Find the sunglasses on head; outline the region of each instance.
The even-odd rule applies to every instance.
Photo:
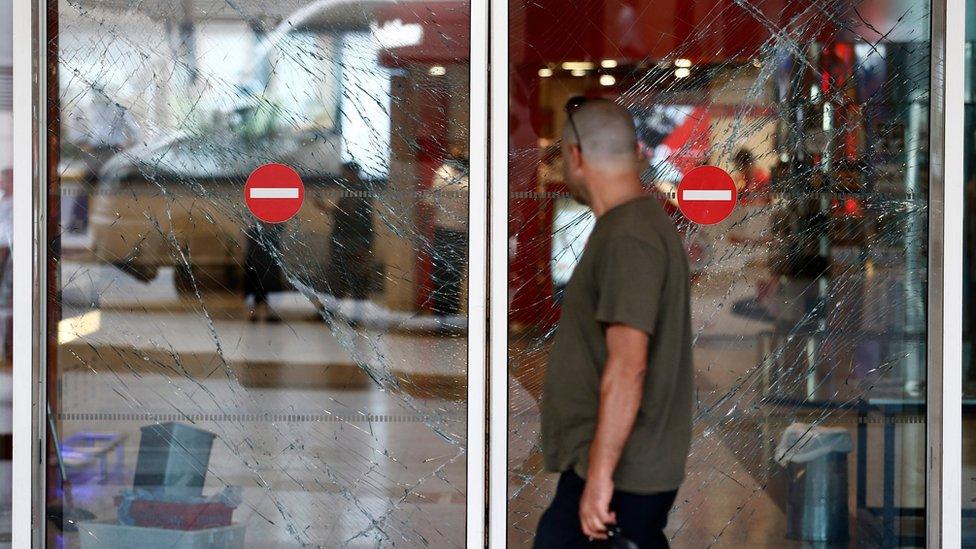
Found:
[[[587,97],[581,96],[572,96],[566,103],[564,109],[567,115],[568,120],[575,137],[577,140],[577,144],[581,154],[582,152],[582,142],[580,134],[573,118],[573,113],[589,100]]]

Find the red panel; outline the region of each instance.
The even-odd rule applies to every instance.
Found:
[[[418,24],[424,27],[423,37],[420,44],[390,49],[381,54],[380,63],[388,67],[402,67],[412,64],[428,64],[462,62],[469,58],[470,46],[470,7],[468,2],[408,2],[378,8],[376,12],[377,21],[380,25],[397,20],[404,24]]]
[[[431,84],[429,93],[420,95],[421,99],[418,107],[420,123],[414,138],[418,146],[416,161],[418,165],[419,189],[427,190],[432,187],[434,175],[446,158],[447,144],[447,108],[450,98],[445,88]],[[432,310],[432,280],[433,264],[430,249],[425,247],[418,251],[419,256],[416,265],[416,286],[415,305],[422,310]],[[427,201],[419,201],[414,224],[425,242],[433,242],[433,208]]]
[[[530,41],[510,39],[510,52],[513,63],[523,62],[541,64],[566,60],[596,60],[611,58],[623,61],[652,60],[671,57],[686,57],[698,64],[750,59],[758,53],[760,46],[771,38],[770,28],[780,28],[811,7],[806,2],[783,0],[757,0],[748,4],[748,10],[733,0],[583,0],[572,3],[572,9],[568,9],[565,0],[539,0],[529,4],[518,12],[525,22],[517,21]],[[795,19],[793,26],[811,37],[821,35],[832,24],[806,25]]]
[[[748,4],[748,9],[733,0],[577,0],[571,3],[561,0],[510,0],[510,21],[509,49],[511,62],[541,64],[566,60],[595,60],[611,58],[623,61],[652,60],[677,56],[689,58],[697,64],[749,59],[757,54],[760,46],[771,38],[770,28],[802,29],[803,36],[792,35],[793,40],[818,37],[822,39],[837,32],[834,24],[821,17],[812,25],[809,4],[801,1],[779,0],[756,0]],[[383,65],[393,67],[414,64],[446,63],[468,59],[470,47],[470,10],[468,2],[410,2],[376,8],[376,17],[380,24],[396,20],[406,24],[419,24],[426,27],[421,44],[387,50],[381,57]]]
[[[790,32],[791,40],[817,39],[825,41],[837,32],[834,25],[808,3],[797,0],[754,0],[744,6],[732,0],[546,0],[509,0],[509,63],[510,85],[509,108],[509,187],[512,192],[539,191],[537,151],[545,114],[540,103],[538,69],[547,64],[570,60],[596,61],[611,58],[623,63],[679,57],[689,58],[695,65],[751,60],[772,37],[773,30]],[[514,237],[517,252],[510,260],[509,285],[512,294],[511,321],[544,327],[556,321],[549,268],[551,203],[543,200],[526,198],[510,200],[509,234]],[[399,19],[403,23],[425,26],[421,44],[391,49],[380,55],[385,66],[448,64],[465,60],[469,55],[469,8],[467,2],[411,2],[378,8],[377,14],[380,24]],[[421,186],[429,185],[429,176],[436,165],[434,139],[425,144],[422,137],[438,135],[437,127],[426,123],[437,116],[435,110],[422,108],[421,119],[432,133],[419,135],[422,150],[418,155],[422,176]],[[428,297],[429,258],[422,258],[418,268],[419,287],[418,302],[423,304]],[[691,143],[688,157],[696,157],[702,143]],[[695,118],[703,122],[707,126],[708,113],[698,112]],[[421,212],[417,223],[424,230],[424,216]]]

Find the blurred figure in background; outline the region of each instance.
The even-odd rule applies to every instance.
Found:
[[[555,202],[552,240],[551,267],[553,283],[553,297],[556,304],[560,304],[573,271],[583,254],[587,240],[594,227],[595,220],[590,210],[571,199],[558,198]]]
[[[361,178],[359,165],[349,161],[342,166],[342,197],[326,212],[335,216],[331,239],[330,257],[326,279],[329,293],[338,298],[350,297],[357,300],[367,300],[372,280],[370,269],[374,238],[373,223],[373,206],[368,187]]]
[[[432,298],[433,312],[438,315],[455,315],[460,309],[466,260],[469,183],[469,168],[468,161],[463,150],[455,149],[450,156],[436,171],[432,183],[433,196],[431,201],[434,228],[432,250],[432,281],[433,289]]]
[[[973,318],[973,313],[976,309],[976,261],[973,254],[976,249],[976,205],[976,176],[966,183],[964,197],[966,214],[964,218],[963,237],[964,241],[963,284],[964,313],[963,318],[964,352],[963,358],[964,362],[963,391],[967,397],[976,396],[976,323]]]
[[[138,125],[128,109],[112,99],[100,88],[94,87],[93,92],[93,98],[86,112],[87,132],[86,144],[89,151],[97,158],[105,155],[110,156],[135,143],[138,137]]]
[[[769,172],[757,166],[752,152],[746,148],[740,148],[733,158],[733,170],[731,175],[738,191],[738,206],[725,236],[732,244],[742,244],[752,246],[751,255],[756,256],[748,261],[755,263],[760,253],[760,246],[767,245],[773,241],[769,230],[771,209],[767,207],[772,203],[772,179]],[[716,234],[714,238],[721,238]]]
[[[0,171],[0,228],[0,306],[2,310],[0,317],[0,350],[3,354],[0,358],[0,410],[8,411],[13,409],[12,360],[12,335],[13,325],[12,302],[12,223],[13,205],[12,201],[13,181],[13,170],[9,167]],[[12,457],[12,425],[8,419],[0,424],[0,535],[10,532],[11,524],[10,516],[12,496],[12,465],[10,461]]]
[[[733,160],[733,170],[732,176],[737,188],[740,201],[744,203],[767,203],[771,200],[769,194],[770,188],[770,174],[765,170],[756,166],[754,157],[751,151],[746,148],[741,148],[736,154]]]
[[[12,201],[13,179],[13,169],[5,168],[0,173],[0,306],[3,310],[0,314],[0,348],[2,352],[0,363],[9,364],[12,358],[12,263],[11,258],[13,205]]]
[[[282,280],[283,275],[279,260],[282,224],[267,224],[256,222],[248,230],[246,236],[247,248],[245,256],[245,266],[244,287],[245,299],[253,299],[250,315],[251,322],[280,322],[280,317],[269,308],[268,295],[273,292],[280,292],[283,288]]]
[[[88,223],[88,191],[95,188],[99,174],[104,164],[112,157],[135,143],[138,139],[139,127],[129,110],[112,99],[99,87],[95,86],[92,90],[93,97],[86,110],[83,124],[86,128],[83,139],[80,145],[86,156],[85,163],[84,187],[86,192],[74,198],[66,228],[70,232],[86,232]]]

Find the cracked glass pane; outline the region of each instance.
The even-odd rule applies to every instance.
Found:
[[[66,0],[51,4],[57,24],[48,48],[57,58],[50,135],[58,170],[49,186],[51,279],[48,435],[47,534],[51,546],[100,547],[460,546],[464,544],[466,503],[467,267],[469,10],[466,2],[320,0],[315,2]],[[295,216],[279,225],[260,221],[245,204],[245,183],[256,168],[277,162],[301,176],[303,201]],[[285,192],[269,179],[263,192]],[[255,202],[281,199],[250,193]]]
[[[595,0],[582,2],[510,2],[509,18],[509,338],[508,539],[511,546],[529,546],[555,491],[557,475],[544,464],[540,421],[549,386],[579,382],[595,397],[561,404],[565,420],[554,440],[575,444],[566,463],[577,469],[586,460],[596,427],[599,363],[578,377],[547,361],[564,312],[570,276],[586,256],[596,221],[592,212],[571,199],[564,175],[561,139],[569,122],[564,107],[572,96],[610,99],[628,109],[636,127],[644,191],[657,199],[676,225],[689,262],[694,370],[692,440],[683,481],[665,531],[674,547],[800,547],[817,540],[844,546],[914,546],[924,541],[927,218],[930,18],[928,2],[907,0],[710,0],[703,1]],[[739,199],[730,217],[716,225],[700,225],[688,220],[677,205],[678,184],[694,167],[716,165],[731,174]],[[654,470],[678,448],[656,447],[639,467]],[[579,520],[568,516],[564,529],[579,528]],[[651,361],[651,370],[679,366]],[[656,317],[657,323],[682,322],[681,318]]]

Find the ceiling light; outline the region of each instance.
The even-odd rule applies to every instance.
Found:
[[[430,67],[429,71],[428,71],[430,75],[435,76],[442,76],[446,74],[446,69],[444,66],[437,65]]]
[[[383,49],[391,49],[417,45],[423,43],[424,30],[422,25],[412,23],[404,24],[401,19],[395,19],[380,26],[376,23],[370,23],[370,30],[375,40]]]
[[[601,75],[599,81],[602,86],[612,86],[616,83],[616,79],[613,75],[605,74]]]
[[[591,70],[595,68],[594,63],[586,61],[568,61],[561,64],[561,65],[564,70],[572,71],[579,70]]]
[[[692,64],[691,60],[684,58],[676,59],[674,63],[676,67],[683,68],[691,68]]]
[[[612,59],[603,59],[600,64],[602,68],[614,68],[618,66],[618,64],[616,60]]]
[[[587,71],[583,69],[575,69],[570,71],[570,74],[575,77],[580,77],[585,76]]]
[[[538,74],[539,77],[546,78],[553,76],[553,71],[551,68],[545,67],[547,68],[543,68],[539,69]]]
[[[674,72],[674,76],[679,79],[688,77],[690,74],[690,69],[686,68],[677,68]]]

